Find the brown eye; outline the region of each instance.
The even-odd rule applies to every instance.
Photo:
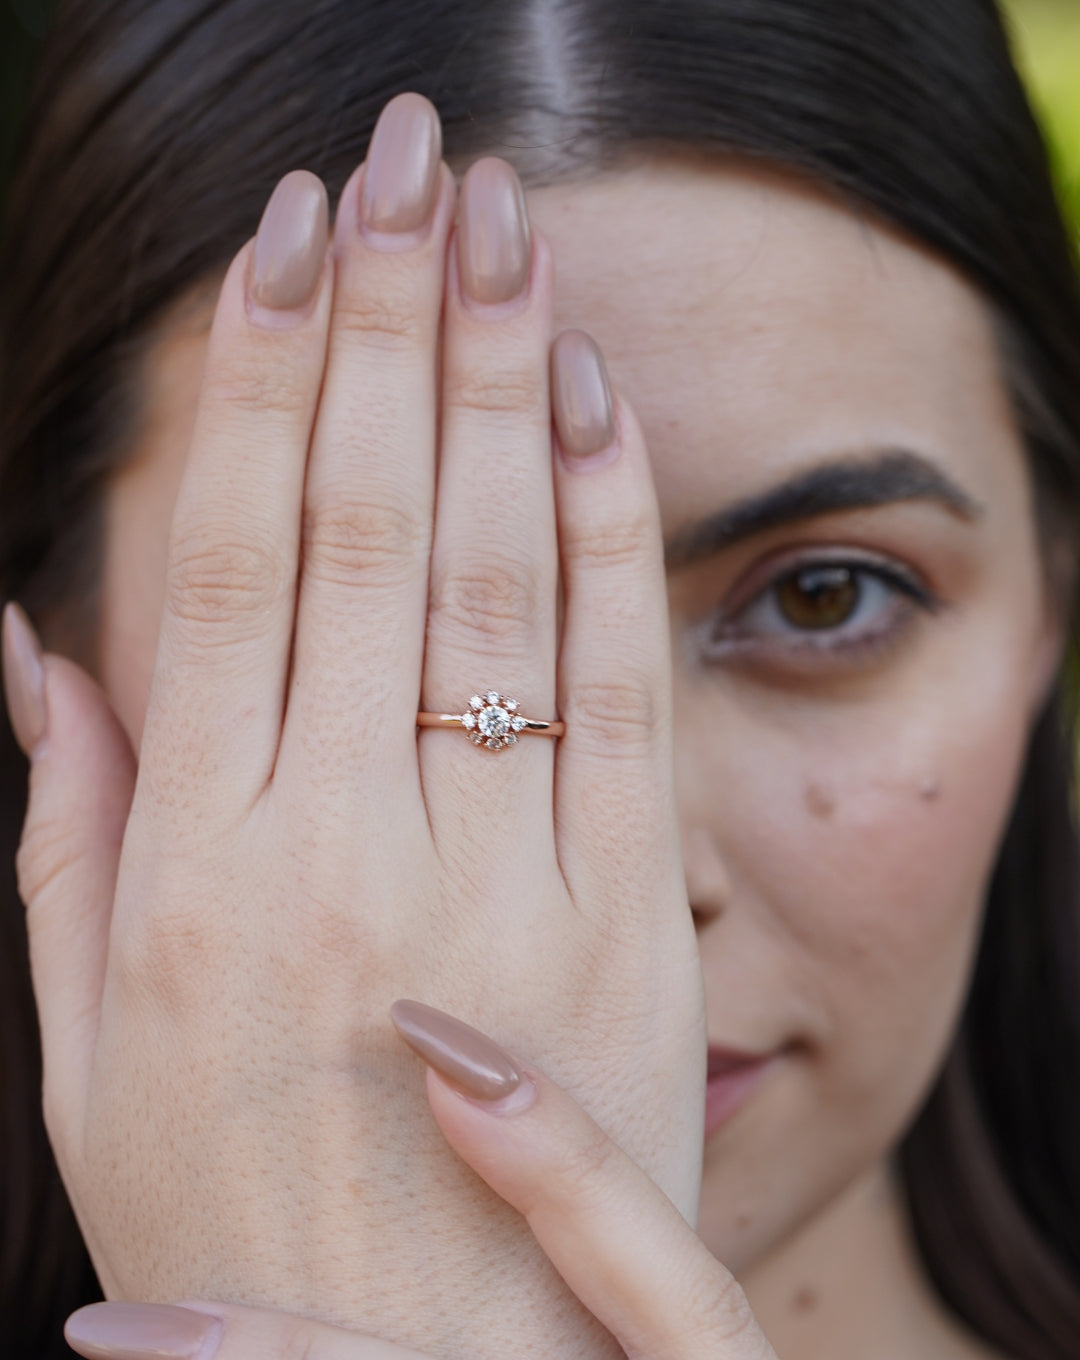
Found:
[[[861,590],[858,574],[847,566],[823,564],[803,568],[776,584],[776,605],[786,622],[801,630],[829,630],[841,627],[851,619],[860,601]]]

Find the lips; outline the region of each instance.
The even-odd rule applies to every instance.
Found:
[[[775,1052],[762,1055],[756,1055],[710,1046],[708,1056],[705,1120],[705,1137],[709,1137],[728,1121],[749,1097],[778,1056]]]

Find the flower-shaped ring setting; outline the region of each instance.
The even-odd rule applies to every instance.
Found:
[[[473,744],[494,753],[517,744],[519,737],[526,735],[542,735],[557,737],[565,733],[565,724],[559,721],[544,721],[526,718],[519,711],[519,702],[492,689],[480,694],[473,694],[468,707],[462,714],[417,713],[417,727],[451,727],[463,729]]]

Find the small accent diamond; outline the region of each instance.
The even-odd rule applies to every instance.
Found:
[[[518,739],[516,735],[511,732],[505,738],[505,744],[510,745],[516,744]]]
[[[484,701],[479,695],[474,695],[470,700],[470,707],[474,710],[479,711],[484,705]]]
[[[512,712],[516,711],[519,705],[517,700],[513,699],[505,699],[502,704],[508,711]]]
[[[491,705],[498,705],[500,702],[500,697],[498,693],[494,691],[489,691],[486,696],[487,703]]]
[[[525,718],[518,716],[512,718],[510,725],[515,732],[523,730],[527,724]]]
[[[470,711],[462,715],[461,719],[463,726],[467,729],[474,729],[477,721],[475,713]]]
[[[473,731],[468,734],[470,740],[475,744],[479,745],[483,744],[484,739],[479,732]]]
[[[496,737],[492,737],[487,740],[486,745],[490,750],[497,750],[501,749],[504,743]]]

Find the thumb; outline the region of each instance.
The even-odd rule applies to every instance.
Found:
[[[386,1341],[277,1311],[211,1302],[196,1302],[179,1306],[107,1301],[81,1308],[68,1319],[64,1335],[72,1349],[89,1360],[180,1360],[181,1356],[199,1360],[425,1360],[421,1354]]]
[[[5,692],[14,733],[31,763],[28,807],[17,859],[19,890],[26,906],[31,966],[42,1037],[46,1118],[52,1140],[79,1127],[99,1016],[120,850],[134,789],[136,762],[129,740],[99,686],[73,662],[56,655],[45,655],[24,611],[9,603],[3,614],[3,663]]]

